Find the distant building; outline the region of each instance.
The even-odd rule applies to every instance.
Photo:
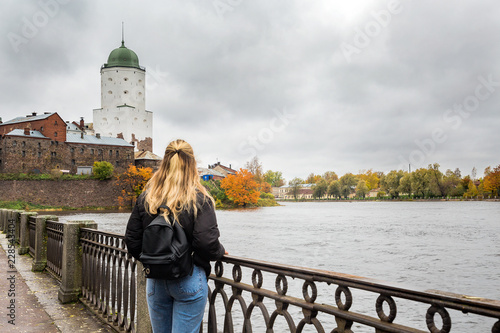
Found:
[[[208,169],[212,169],[217,171],[221,173],[226,177],[229,175],[234,175],[238,172],[237,171],[232,169],[230,163],[229,167],[227,167],[223,165],[220,164],[220,162],[217,162],[216,164],[208,166]]]
[[[120,172],[125,170],[129,164],[134,164],[134,146],[119,138],[86,135],[75,123],[67,123],[56,113],[48,113],[38,116],[34,112],[31,116],[15,118],[0,125],[0,173],[17,173],[22,172],[47,173],[54,169],[67,170],[74,175],[80,166],[82,173],[96,161],[107,161],[114,165],[116,171]]]
[[[135,154],[135,166],[138,167],[147,167],[151,168],[154,172],[158,170],[161,164],[162,160],[162,158],[155,154],[149,151],[136,151]]]
[[[227,176],[226,175],[218,171],[219,170],[203,168],[199,167],[198,170],[199,175],[202,179],[206,181],[211,180],[221,180],[225,178]]]
[[[284,185],[276,189],[277,190],[273,189],[273,193],[277,199],[295,199],[294,195],[291,192],[292,186],[288,185]],[[314,184],[302,184],[300,189],[298,190],[297,199],[312,199],[313,197],[313,193],[312,186],[314,186]]]

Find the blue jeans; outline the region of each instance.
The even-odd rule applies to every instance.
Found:
[[[195,265],[191,276],[175,280],[147,279],[146,290],[149,313],[153,330],[154,333],[198,333],[201,325],[208,296],[208,286],[205,270]]]

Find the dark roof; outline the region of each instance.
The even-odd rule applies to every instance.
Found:
[[[16,123],[29,122],[33,121],[46,119],[52,115],[56,114],[58,113],[44,113],[44,114],[33,116],[21,117],[17,117],[11,120],[4,122],[1,124],[0,125],[14,124]]]

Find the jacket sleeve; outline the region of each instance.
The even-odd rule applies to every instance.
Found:
[[[219,232],[214,208],[211,201],[206,201],[198,211],[198,215],[195,221],[193,231],[193,249],[197,255],[206,260],[218,260],[225,254],[225,250],[223,246],[219,241]]]
[[[139,259],[139,256],[142,251],[143,224],[142,217],[145,213],[144,205],[137,200],[128,222],[125,235],[125,243],[127,247],[128,251],[134,258]]]

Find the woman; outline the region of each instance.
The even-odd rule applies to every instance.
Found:
[[[219,241],[219,233],[214,208],[214,201],[200,181],[192,147],[186,142],[182,140],[177,140],[170,143],[167,147],[160,167],[147,184],[144,191],[139,197],[128,222],[125,238],[125,242],[129,252],[137,260],[142,250],[142,237],[144,229],[149,225],[158,214],[169,214],[164,211],[159,211],[160,205],[167,205],[171,209],[174,219],[178,220],[184,229],[187,237],[192,246],[194,267],[191,275],[175,280],[168,280],[148,278],[146,283],[148,308],[154,333],[163,332],[199,332],[203,316],[208,294],[207,278],[210,273],[210,260],[218,260],[226,253]]]

